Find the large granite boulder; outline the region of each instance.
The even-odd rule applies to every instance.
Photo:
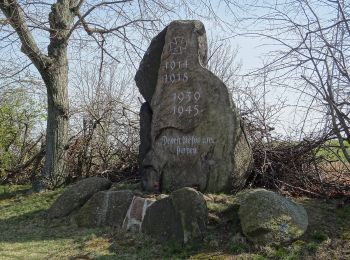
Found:
[[[169,196],[156,201],[151,205],[148,208],[143,220],[141,230],[145,233],[157,239],[162,242],[170,242],[184,244],[202,239],[206,230],[206,227],[208,215],[206,204],[202,194],[194,189],[185,187],[174,192]]]
[[[69,215],[73,211],[81,207],[84,203],[90,199],[92,195],[102,190],[106,190],[110,188],[112,183],[108,180],[104,178],[96,177],[92,177],[80,181],[71,186],[64,191],[57,199],[53,204],[48,211],[49,218],[58,218],[63,217]]]
[[[133,193],[129,190],[124,190],[116,191],[110,190],[108,191],[102,191],[97,193],[93,195],[90,199],[79,211],[75,218],[77,225],[83,227],[87,227],[110,226],[120,228],[122,227],[123,222],[133,198]]]
[[[308,225],[308,217],[307,213],[303,207],[271,191],[263,189],[254,189],[241,192],[237,196],[240,202],[240,205],[238,213],[243,233],[252,242],[260,244],[277,244],[290,241],[296,239],[305,233]]]
[[[174,21],[155,37],[144,57],[135,78],[138,87],[146,102],[141,109],[141,123],[140,168],[144,189],[152,191],[173,191],[183,187],[195,187],[201,191],[214,192],[237,190],[243,186],[251,166],[252,158],[252,152],[242,128],[238,111],[234,104],[227,88],[222,81],[207,69],[207,42],[205,29],[202,23],[198,21]]]

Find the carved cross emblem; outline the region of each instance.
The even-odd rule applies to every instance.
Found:
[[[182,54],[182,51],[186,49],[187,44],[186,40],[182,37],[175,37],[169,44],[169,50],[170,54]]]

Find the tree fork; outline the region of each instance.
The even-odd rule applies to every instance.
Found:
[[[63,184],[68,176],[67,165],[68,131],[69,108],[68,95],[68,65],[67,50],[68,32],[73,22],[74,13],[70,10],[69,1],[57,1],[57,4],[53,4],[49,15],[50,29],[50,43],[48,47],[48,56],[54,60],[47,69],[41,73],[47,88],[48,106],[48,111],[46,143],[46,158],[41,177],[39,189],[46,188],[54,188]]]

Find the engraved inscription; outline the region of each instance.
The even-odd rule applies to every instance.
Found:
[[[169,62],[167,62],[169,61],[165,62],[165,70],[171,69],[170,70],[172,71],[176,69],[187,69],[188,67],[188,62],[187,60],[183,61],[177,61],[173,60]]]
[[[165,62],[164,69],[166,73],[163,77],[163,82],[166,84],[173,84],[177,82],[187,82],[189,78],[188,75],[189,74],[185,71],[180,71],[188,68],[188,61],[186,60],[182,61],[178,61],[172,60],[173,61],[169,61]]]
[[[165,74],[162,75],[162,80],[164,84],[171,85],[177,83],[187,83],[189,80],[188,67],[189,69],[189,63],[187,59],[182,60],[178,60],[174,54],[180,54],[186,48],[187,44],[184,38],[180,36],[176,36],[169,44],[169,53],[171,54],[168,60],[163,63],[162,67]],[[187,117],[196,117],[201,111],[201,109],[198,102],[201,97],[201,93],[198,91],[194,92],[188,91],[184,91],[182,92],[177,92],[171,93],[174,98],[174,104],[172,110],[172,115],[178,118],[185,116]]]
[[[179,73],[165,74],[163,78],[163,82],[167,84],[168,83],[172,84],[178,82],[187,82],[188,80],[188,76],[186,72],[182,73]]]
[[[180,36],[175,36],[168,45],[168,50],[170,55],[166,57],[162,64],[162,69],[161,80],[165,87],[171,87],[169,92],[167,92],[171,99],[173,105],[168,114],[178,120],[185,120],[198,117],[203,110],[201,107],[202,102],[200,102],[202,97],[201,88],[196,87],[194,90],[190,85],[191,76],[189,72],[192,62],[178,54],[183,54],[187,46],[186,40]],[[171,147],[172,153],[178,156],[187,156],[196,155],[200,152],[199,147],[203,145],[210,145],[215,143],[212,137],[186,136],[179,136],[181,137],[162,136],[159,143],[162,145]]]
[[[176,146],[176,154],[177,156],[182,155],[195,155],[198,153],[198,149],[196,146],[203,144],[214,144],[215,142],[213,138],[211,137],[188,136],[176,137],[166,136],[162,136],[161,143],[162,145],[169,146]]]
[[[179,118],[183,115],[191,115],[195,117],[199,114],[199,106],[200,105],[196,104],[199,100],[201,95],[200,96],[200,92],[197,91],[193,93],[194,92],[188,91],[184,91],[186,92],[173,93],[174,101],[173,114],[178,116]]]
[[[183,50],[185,50],[187,46],[187,44],[186,40],[182,37],[174,37],[174,38],[169,44],[169,53],[174,54],[182,54]]]

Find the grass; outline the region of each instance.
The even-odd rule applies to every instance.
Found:
[[[142,234],[135,234],[107,228],[91,229],[79,228],[72,223],[69,218],[52,221],[47,220],[47,209],[63,190],[58,190],[37,194],[29,193],[29,186],[0,186],[0,259],[121,259],[253,259],[257,260],[270,259],[350,259],[350,206],[346,205],[341,208],[336,208],[336,202],[304,198],[297,200],[307,208],[309,216],[309,227],[307,233],[298,240],[286,245],[258,247],[249,243],[241,234],[239,223],[235,214],[236,202],[230,195],[207,195],[209,213],[209,222],[208,231],[202,244],[194,244],[183,247],[176,245],[163,245]]]
[[[1,186],[0,193],[0,259],[64,259],[72,256],[92,253],[96,256],[101,255],[106,255],[109,253],[108,248],[109,244],[103,230],[83,229],[78,229],[70,226],[67,219],[59,221],[48,221],[46,215],[46,211],[61,191],[47,192],[39,194],[28,194],[28,187],[22,186],[14,186],[8,187]]]
[[[346,162],[346,159],[344,154],[340,147],[339,141],[337,140],[331,140],[325,143],[325,147],[317,150],[316,154],[318,157],[322,157],[330,161],[336,161],[341,160],[342,162]],[[347,146],[346,150],[350,153],[350,146],[348,142],[344,140],[344,144],[346,148]]]

